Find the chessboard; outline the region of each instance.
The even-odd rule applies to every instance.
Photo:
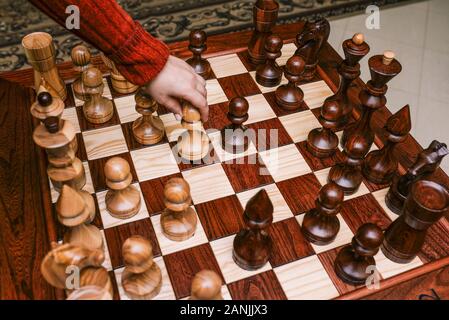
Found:
[[[87,180],[84,190],[92,194],[96,202],[97,214],[93,223],[100,229],[104,239],[106,258],[103,266],[107,269],[114,287],[114,299],[128,299],[121,286],[121,277],[124,265],[121,249],[125,240],[131,236],[140,235],[150,240],[156,261],[162,272],[162,289],[155,299],[188,299],[190,292],[192,279],[197,272],[206,269],[214,270],[222,279],[222,293],[225,299],[356,299],[366,297],[449,264],[449,221],[444,217],[429,230],[425,245],[418,256],[410,263],[400,264],[390,261],[380,252],[374,257],[381,279],[379,290],[349,285],[340,280],[334,270],[334,261],[340,249],[350,243],[357,229],[366,222],[373,222],[384,230],[399,216],[389,210],[384,200],[389,187],[364,181],[356,194],[346,196],[339,215],[340,231],[334,242],[323,247],[309,243],[303,235],[300,227],[306,212],[315,207],[315,200],[321,187],[326,184],[330,167],[343,160],[340,148],[332,158],[318,159],[305,148],[308,131],[320,127],[319,110],[325,99],[336,91],[338,85],[335,70],[340,58],[328,44],[323,51],[317,73],[312,81],[299,84],[304,93],[304,102],[301,108],[293,112],[285,111],[277,105],[274,94],[275,88],[262,87],[255,80],[255,67],[249,62],[247,53],[243,46],[239,47],[239,41],[247,42],[247,33],[242,33],[242,38],[225,50],[214,49],[206,55],[212,69],[212,75],[207,81],[208,102],[210,109],[209,121],[203,124],[213,147],[210,157],[198,163],[187,163],[179,158],[174,147],[183,129],[173,114],[160,105],[157,113],[164,124],[166,136],[161,142],[151,146],[140,145],[133,137],[131,124],[140,116],[135,110],[134,95],[119,94],[112,88],[110,76],[104,74],[105,96],[114,102],[114,117],[106,123],[97,125],[86,122],[82,110],[82,102],[74,97],[71,82],[66,83],[68,95],[62,118],[70,121],[76,127],[78,146],[77,156],[83,163]],[[255,271],[246,271],[237,266],[232,257],[234,236],[244,227],[243,212],[247,201],[261,189],[266,190],[274,206],[273,223],[268,230],[273,242],[272,256],[264,267]],[[193,208],[198,216],[198,226],[193,238],[180,242],[171,241],[162,234],[159,215],[164,210],[163,193],[165,183],[172,177],[181,177],[190,184]],[[143,200],[139,213],[131,218],[124,220],[113,218],[106,209],[105,198],[107,190],[103,168],[109,158],[120,156],[129,162],[132,174],[132,185],[138,189]],[[251,142],[247,151],[241,154],[232,154],[222,150],[220,131],[229,121],[226,116],[230,99],[238,96],[245,97],[249,103],[247,127],[263,133]],[[411,164],[420,147],[411,136],[398,150],[399,172]],[[64,227],[58,224],[54,207],[59,195],[52,186],[47,176],[49,190],[52,212],[56,241],[62,241]],[[285,41],[278,63],[282,67],[297,49],[291,39],[284,37]],[[381,127],[390,113],[386,108],[374,118],[374,126]],[[350,91],[356,107],[357,93],[363,84],[359,79]],[[447,185],[448,177],[439,169],[435,178]],[[382,139],[377,136],[373,149],[383,147]],[[215,37],[211,37],[212,48],[219,48],[225,45],[214,46]],[[270,139],[270,132],[275,132],[277,139]],[[355,106],[354,117],[360,114]],[[292,25],[297,31],[300,25]]]
[[[83,102],[76,99],[69,84],[65,110],[62,117],[76,126],[79,147],[77,156],[82,160],[88,178],[84,189],[94,196],[97,206],[97,215],[94,224],[101,229],[104,238],[106,257],[104,267],[109,271],[115,287],[116,299],[128,299],[121,286],[123,266],[121,248],[127,237],[141,235],[151,241],[156,262],[161,269],[163,278],[161,291],[155,299],[183,299],[189,296],[193,275],[204,269],[214,270],[223,278],[222,294],[227,299],[332,299],[349,294],[359,288],[344,283],[336,276],[333,263],[340,248],[350,243],[357,229],[366,222],[372,222],[384,229],[398,216],[389,210],[384,201],[389,186],[374,184],[364,181],[358,192],[345,198],[339,218],[341,227],[336,240],[329,245],[321,246],[310,244],[302,234],[300,228],[304,214],[315,206],[315,200],[321,187],[326,184],[330,167],[342,160],[341,149],[331,158],[321,160],[311,155],[306,148],[307,133],[320,125],[318,120],[319,108],[327,97],[333,94],[333,90],[319,74],[310,82],[299,85],[304,93],[304,103],[299,111],[287,112],[277,106],[274,96],[275,88],[262,87],[255,80],[255,71],[247,59],[246,52],[237,52],[208,58],[214,74],[207,81],[208,103],[210,107],[210,120],[203,124],[213,147],[210,157],[198,163],[187,163],[178,157],[175,146],[177,140],[184,130],[173,114],[161,107],[157,112],[165,127],[166,136],[158,145],[142,146],[133,138],[131,124],[140,116],[135,110],[134,95],[123,95],[115,93],[109,78],[105,77],[105,95],[114,102],[114,117],[105,124],[95,125],[85,121],[81,107]],[[274,206],[273,223],[269,230],[273,243],[272,255],[267,265],[257,271],[245,271],[234,262],[232,256],[234,236],[244,227],[243,211],[248,200],[262,188],[266,189]],[[194,237],[182,242],[171,241],[163,234],[160,223],[160,214],[164,210],[163,189],[166,182],[172,177],[182,177],[190,184],[193,206],[199,219]],[[144,201],[138,214],[127,220],[113,218],[106,209],[105,198],[107,190],[103,169],[107,160],[116,155],[130,162],[134,186],[139,190]],[[222,149],[220,130],[230,122],[226,117],[229,100],[238,96],[245,97],[249,103],[249,118],[246,122],[247,127],[263,133],[257,135],[258,141],[252,141],[247,151],[241,154],[228,153]],[[426,265],[428,261],[426,251],[408,264],[398,264],[389,260],[379,251],[375,258],[381,278],[387,280]],[[292,42],[282,48],[282,55],[277,61],[281,67],[297,48]],[[449,233],[438,233],[442,243],[449,241]],[[56,202],[59,195],[51,186],[52,203]],[[269,137],[275,131],[278,139],[271,144]],[[62,239],[65,230],[61,227],[58,232],[58,240]],[[428,241],[434,241],[430,235]]]

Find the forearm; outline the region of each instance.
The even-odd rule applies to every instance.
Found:
[[[166,45],[151,36],[120,7],[115,0],[54,0],[50,1],[42,0],[28,0],[63,27],[68,16],[65,11],[69,5],[77,5],[80,11],[80,29],[70,30],[82,39],[106,54],[116,65],[118,70],[130,81],[138,85],[142,85],[153,79],[163,68],[169,55],[169,51]]]

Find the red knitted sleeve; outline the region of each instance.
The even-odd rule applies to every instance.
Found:
[[[50,1],[44,0],[28,0],[34,5],[64,27],[68,16],[65,9],[72,4],[78,6],[80,13],[80,29],[69,30],[82,39],[103,52],[116,64],[117,68],[126,79],[137,85],[142,85],[153,79],[163,68],[169,56],[169,51],[167,46],[147,33],[139,23],[133,20],[115,0],[54,0]]]

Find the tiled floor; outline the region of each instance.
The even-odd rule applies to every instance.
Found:
[[[331,21],[331,35],[329,41],[342,54],[341,44],[345,39],[349,38],[356,32],[363,32],[371,48],[369,55],[380,54],[385,50],[393,50],[403,67],[402,72],[389,83],[389,90],[387,94],[388,106],[392,111],[397,111],[406,104],[410,104],[412,116],[412,134],[425,148],[434,139],[444,142],[449,143],[449,128],[448,124],[449,114],[449,43],[449,1],[445,0],[416,1],[408,5],[384,9],[380,11],[380,29],[368,30],[365,25],[366,15],[358,15]],[[365,57],[361,62],[362,70],[362,79],[366,82],[370,78],[367,60]],[[449,158],[442,161],[442,168],[449,173]]]

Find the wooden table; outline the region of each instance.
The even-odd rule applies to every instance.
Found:
[[[43,257],[50,249],[50,242],[56,240],[55,222],[51,213],[51,204],[48,181],[42,178],[46,176],[46,162],[44,152],[33,143],[32,133],[35,122],[30,115],[29,108],[35,97],[34,91],[29,88],[33,83],[32,70],[28,69],[0,74],[0,120],[1,124],[0,145],[0,261],[0,299],[52,299],[63,298],[62,294],[48,285],[40,274],[40,264]],[[383,282],[383,290],[367,297],[369,299],[408,299],[449,298],[448,286],[449,278],[449,258],[441,258],[418,271],[412,270],[401,275],[400,283]],[[206,57],[244,51],[252,32],[244,32],[212,36],[208,40],[208,49]],[[319,72],[333,90],[337,89],[339,78],[336,68],[343,60],[327,42],[320,54]],[[400,172],[411,165],[422,148],[411,135],[404,143],[398,145],[397,149],[400,162]],[[303,27],[302,23],[276,26],[274,31],[287,42],[293,42],[295,36]],[[188,43],[184,41],[168,45],[174,55],[183,58],[189,57]],[[384,108],[376,112],[372,124],[375,130],[381,128],[391,114],[388,109]],[[69,81],[76,76],[70,61],[57,66],[64,80]],[[365,83],[358,79],[350,90],[350,98],[357,102],[358,93]],[[433,176],[434,180],[449,187],[449,177],[440,169]],[[93,63],[106,73],[106,68],[99,57],[94,57]],[[367,292],[356,292],[346,298],[359,298]],[[445,217],[442,226],[449,233],[449,221]],[[376,142],[382,144],[380,138],[376,136]],[[354,110],[355,115],[359,115],[359,110]],[[447,248],[448,244],[438,244]]]

